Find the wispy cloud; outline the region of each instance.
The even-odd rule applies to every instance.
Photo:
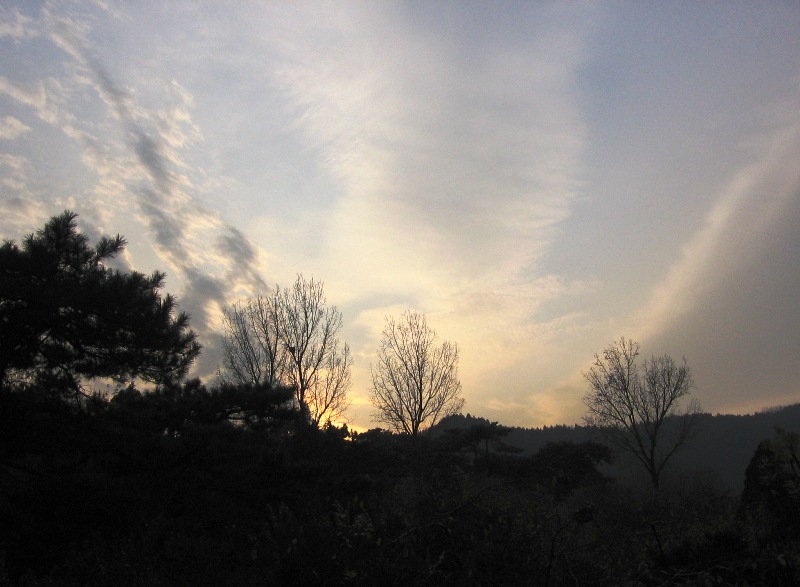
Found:
[[[535,309],[549,294],[541,286],[536,265],[560,224],[568,216],[579,185],[583,128],[575,102],[573,75],[582,58],[580,33],[542,18],[504,43],[489,42],[478,28],[462,31],[471,41],[444,33],[435,24],[422,31],[403,11],[355,11],[352,6],[336,14],[292,14],[290,22],[280,22],[287,34],[278,42],[276,72],[284,90],[297,106],[297,124],[306,133],[340,191],[324,233],[322,265],[350,286],[348,295],[374,299],[377,291],[391,299],[403,294],[407,304],[426,312],[442,313],[441,321],[476,322],[494,321],[501,339],[509,330],[509,312],[530,321]]]
[[[24,31],[38,31],[64,54],[64,77],[18,82],[0,76],[0,95],[6,95],[19,104],[31,108],[40,119],[61,129],[67,139],[77,142],[82,151],[81,160],[95,175],[95,185],[80,198],[68,197],[62,200],[84,216],[82,224],[89,232],[101,232],[95,218],[103,218],[102,224],[118,221],[124,208],[142,221],[154,237],[153,249],[165,264],[171,283],[182,285],[181,306],[192,314],[192,324],[205,339],[218,327],[219,309],[235,295],[250,295],[264,288],[259,250],[247,237],[201,204],[203,170],[189,156],[200,147],[202,137],[192,121],[192,95],[171,78],[148,78],[148,88],[160,94],[161,107],[154,110],[140,105],[135,92],[115,79],[135,78],[137,71],[109,71],[91,38],[96,21],[52,5],[44,8],[37,19],[18,16],[13,27],[0,28],[0,36],[12,36],[22,42],[35,35]],[[1,163],[6,169],[3,180],[7,187],[22,190],[27,179],[24,159],[5,156]],[[9,115],[0,124],[0,138],[14,139],[29,131],[29,126]],[[77,113],[92,96],[106,106],[104,111],[95,111],[90,119]],[[114,11],[93,18],[116,18]],[[137,205],[132,209],[123,202],[129,198]],[[137,266],[129,252],[126,261]],[[205,370],[214,370],[216,364],[207,364]]]
[[[13,140],[31,131],[31,128],[27,125],[12,116],[5,116],[0,122],[0,139],[7,140]]]
[[[576,101],[574,73],[582,61],[582,36],[577,27],[564,26],[546,12],[501,40],[482,32],[500,23],[487,22],[476,28],[465,14],[448,14],[452,22],[421,24],[422,15],[402,10],[363,10],[347,5],[337,7],[335,16],[319,10],[279,15],[274,70],[282,89],[295,105],[296,125],[304,134],[339,191],[321,237],[319,266],[344,286],[336,286],[339,299],[363,306],[357,324],[377,319],[377,328],[353,330],[366,338],[352,342],[356,348],[376,347],[383,316],[405,306],[428,313],[442,336],[460,342],[464,364],[478,359],[483,366],[513,364],[533,352],[542,329],[559,327],[559,318],[536,316],[543,304],[576,288],[555,275],[541,275],[538,265],[579,192],[584,131]],[[356,377],[364,390],[368,379]]]
[[[630,318],[630,327],[637,337],[644,339],[657,335],[672,323],[694,309],[699,300],[717,287],[719,280],[734,272],[748,256],[748,249],[756,247],[791,200],[796,197],[800,186],[800,172],[795,164],[800,148],[800,119],[758,140],[752,147],[757,159],[737,172],[736,176],[722,189],[699,231],[683,248],[678,259],[670,269],[665,279],[654,287],[647,303]]]
[[[53,92],[48,90],[58,83],[54,80],[38,81],[33,84],[22,84],[16,83],[0,75],[0,94],[8,96],[18,103],[34,109],[40,119],[49,123],[55,123],[58,118],[58,109],[53,99]]]
[[[797,80],[795,22],[800,13],[788,7],[770,15],[743,7],[721,17],[706,10],[529,3],[476,6],[456,3],[255,3],[221,9],[210,4],[51,3],[21,4],[0,7],[0,100],[7,108],[0,120],[1,225],[10,237],[34,229],[52,213],[74,207],[88,233],[121,232],[131,240],[125,259],[131,267],[166,270],[168,283],[210,347],[222,304],[289,282],[299,272],[324,280],[329,301],[345,311],[344,335],[356,356],[354,391],[364,395],[384,318],[410,308],[426,313],[441,337],[459,343],[467,410],[492,409],[502,421],[521,424],[570,419],[580,413],[581,370],[604,345],[623,334],[640,339],[647,352],[683,351],[689,331],[706,318],[781,333],[788,354],[793,348],[786,324],[752,301],[767,292],[787,316],[796,272],[761,272],[769,287],[736,276],[768,266],[792,243],[787,218],[797,197]],[[363,395],[354,398],[355,420],[370,421]],[[697,335],[694,345],[722,348],[724,342]],[[723,45],[715,35],[693,36],[698,30],[727,31]],[[205,371],[213,368],[213,348],[203,357]]]
[[[2,184],[5,189],[10,191],[19,192],[25,188],[29,171],[29,163],[27,159],[21,156],[8,154],[0,154],[0,167],[3,171],[2,178]]]
[[[39,31],[32,19],[20,13],[18,9],[13,9],[8,6],[2,5],[0,8],[0,39],[6,37],[18,40],[22,40],[32,38],[38,35]]]
[[[200,207],[191,194],[195,185],[184,172],[192,167],[182,158],[180,150],[189,144],[193,129],[189,112],[192,97],[176,83],[169,84],[176,101],[167,111],[158,113],[155,121],[133,115],[127,104],[128,98],[101,66],[94,64],[93,70],[110,103],[114,105],[116,115],[127,130],[128,144],[149,180],[149,185],[141,185],[135,190],[144,219],[154,234],[158,251],[186,281],[182,304],[191,308],[194,326],[203,332],[212,332],[217,326],[219,308],[229,302],[229,290],[243,289],[251,294],[255,288],[262,288],[264,284],[260,276],[256,248],[238,230],[224,224],[215,214]]]
[[[41,218],[41,207],[36,199],[29,197],[29,178],[31,171],[29,161],[24,157],[0,152],[0,189],[2,189],[2,206],[3,225],[12,231],[3,238],[15,239],[20,237],[22,232],[30,232],[30,218]]]
[[[409,30],[404,14],[349,14],[345,9],[321,35],[319,29],[332,21],[323,15],[286,27],[292,33],[283,50],[293,57],[277,65],[278,76],[300,109],[298,123],[323,153],[325,165],[342,190],[326,234],[326,244],[332,258],[347,259],[346,251],[356,252],[371,269],[368,273],[371,287],[404,288],[428,299],[428,288],[460,289],[459,276],[469,271],[477,281],[501,279],[503,287],[513,280],[525,279],[552,236],[552,232],[567,215],[578,185],[576,174],[582,140],[582,125],[575,109],[570,74],[580,61],[580,39],[575,32],[545,25],[528,32],[542,39],[534,45],[484,47],[476,37],[476,48],[460,56],[456,37]],[[392,264],[386,266],[386,256],[369,251],[391,251]]]

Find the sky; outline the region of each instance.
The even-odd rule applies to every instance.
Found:
[[[19,240],[65,209],[78,212],[80,229],[93,238],[121,233],[130,243],[118,267],[167,274],[166,291],[176,295],[205,348],[192,373],[210,382],[220,362],[221,308],[293,282],[298,273],[324,282],[328,303],[343,312],[342,336],[354,354],[351,426],[371,428],[370,376],[385,319],[410,309],[424,314],[441,339],[458,343],[465,411],[503,424],[530,427],[581,422],[588,388],[582,375],[607,345],[623,336],[640,342],[643,355],[685,356],[695,379],[693,394],[710,413],[744,413],[800,401],[800,7],[796,2],[229,2],[42,2],[0,2],[0,238]]]

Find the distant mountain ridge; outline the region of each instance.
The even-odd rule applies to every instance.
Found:
[[[694,435],[673,458],[667,468],[666,481],[678,482],[688,477],[701,480],[725,490],[737,493],[743,489],[745,471],[759,443],[773,436],[776,428],[800,433],[800,403],[768,409],[751,415],[700,414]],[[499,426],[509,432],[501,439],[503,444],[520,450],[522,454],[533,454],[549,443],[566,442],[580,443],[587,441],[604,442],[597,431],[589,427],[578,425],[558,425],[535,428],[506,427],[469,414],[451,416],[440,421],[432,432],[437,435],[449,430],[469,429],[474,426]],[[613,465],[603,472],[613,477],[646,482],[638,464],[630,457],[617,454]]]

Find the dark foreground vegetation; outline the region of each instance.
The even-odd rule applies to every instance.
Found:
[[[497,438],[492,429],[479,426],[417,440],[376,430],[357,435],[332,426],[322,430],[308,426],[296,411],[285,407],[292,391],[232,387],[210,390],[193,381],[144,393],[128,387],[109,398],[94,396],[76,405],[55,391],[35,386],[14,395],[5,407],[0,494],[0,585],[508,585],[743,584],[794,585],[800,580],[800,480],[797,474],[797,437],[784,433],[762,443],[752,461],[741,500],[698,483],[656,493],[609,481],[598,473],[597,465],[610,457],[607,447],[591,443],[551,443],[529,457],[485,449]]]
[[[725,491],[699,477],[646,490],[604,475],[613,453],[591,439],[550,442],[525,453],[508,446],[509,431],[486,421],[415,435],[373,430],[359,435],[329,424],[320,428],[289,386],[237,383],[209,386],[186,378],[186,369],[201,350],[185,315],[174,315],[174,300],[158,293],[164,276],[116,272],[105,265],[124,245],[122,238],[101,240],[93,249],[75,229],[73,214],[65,213],[22,243],[0,246],[0,586],[348,585],[800,585],[800,442],[796,433],[777,431],[760,443],[749,461],[742,493]]]

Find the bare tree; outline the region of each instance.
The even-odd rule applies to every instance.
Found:
[[[654,488],[658,488],[662,471],[669,460],[687,440],[696,421],[694,417],[701,409],[696,400],[692,400],[684,412],[679,413],[679,404],[683,398],[688,397],[694,385],[685,357],[679,365],[668,355],[646,359],[641,367],[637,364],[639,344],[624,337],[605,348],[602,356],[596,355],[593,367],[584,375],[590,386],[590,393],[583,399],[589,410],[584,419],[588,425],[597,427],[612,444],[634,456],[646,468]]]
[[[306,280],[299,274],[291,288],[277,288],[267,297],[260,296],[243,304],[235,304],[225,311],[223,341],[223,359],[220,377],[223,381],[238,383],[267,383],[271,385],[291,385],[296,389],[295,400],[315,425],[342,418],[349,404],[347,393],[350,387],[352,359],[349,347],[337,338],[342,324],[342,315],[336,307],[327,307],[323,284],[313,279]]]
[[[339,339],[333,338],[329,351],[320,366],[319,375],[316,375],[313,384],[308,387],[306,395],[306,403],[313,407],[312,416],[315,422],[319,423],[322,414],[329,421],[343,420],[345,410],[350,406],[346,398],[346,394],[351,385],[351,373],[352,357],[346,344],[340,347]]]
[[[243,303],[238,303],[224,309],[223,324],[224,334],[222,338],[223,361],[220,376],[224,383],[240,384],[267,384],[274,387],[285,381],[287,364],[286,355],[282,350],[278,335],[278,309],[275,296],[258,296]]]
[[[347,393],[351,382],[350,375],[352,360],[348,344],[339,344],[338,333],[342,324],[342,313],[335,307],[327,307],[323,284],[311,278],[308,282],[300,274],[291,288],[283,289],[278,287],[275,293],[279,310],[278,327],[279,336],[288,354],[289,371],[288,376],[289,383],[295,387],[299,406],[308,410],[311,421],[317,424],[341,417],[348,406]]]
[[[459,412],[465,403],[459,396],[461,385],[457,375],[458,357],[457,345],[446,340],[438,345],[436,332],[428,327],[426,318],[418,313],[406,311],[398,322],[387,316],[376,367],[370,366],[372,379],[371,400],[375,408],[374,419],[389,426],[392,430],[416,436],[421,430],[434,426],[439,419]]]

